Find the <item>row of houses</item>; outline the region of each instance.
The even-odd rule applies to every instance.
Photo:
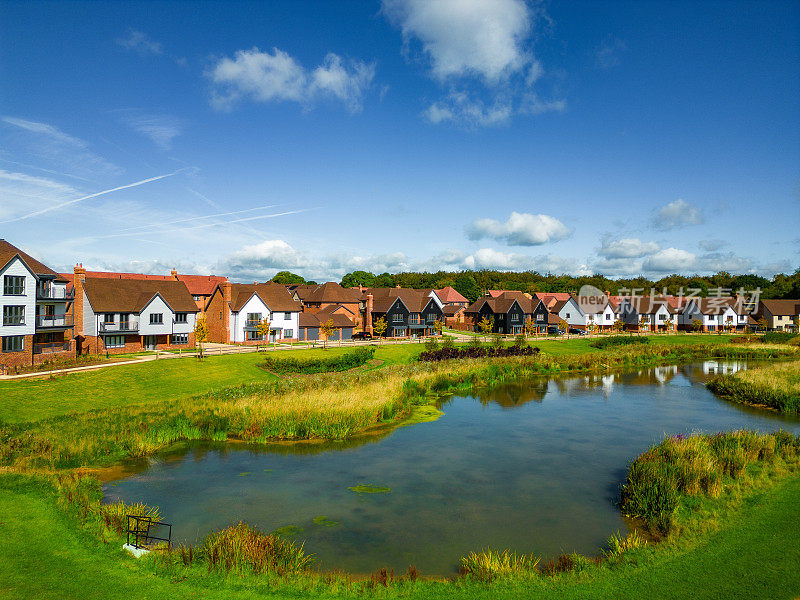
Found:
[[[453,327],[478,331],[483,323],[491,322],[493,333],[516,334],[526,331],[543,332],[548,328],[569,329],[584,331],[619,329],[643,331],[674,331],[683,330],[722,331],[739,331],[761,327],[769,330],[788,331],[796,329],[800,313],[800,300],[763,300],[752,302],[740,296],[705,298],[670,296],[614,296],[607,293],[595,296],[580,296],[574,293],[537,293],[532,295],[519,292],[490,290],[475,302],[465,307],[445,307],[446,323]]]
[[[700,319],[703,330],[742,329],[764,319],[767,329],[791,329],[800,314],[800,300],[763,300],[753,307],[736,298],[711,299],[604,295],[589,297],[568,293],[539,293],[532,295],[514,291],[491,290],[472,304],[454,289],[364,288],[344,288],[336,282],[284,286],[273,282],[245,284],[230,282],[226,277],[178,274],[158,275],[88,271],[78,264],[71,273],[58,273],[6,241],[0,239],[0,275],[4,284],[0,301],[3,317],[0,327],[0,365],[7,368],[41,363],[55,357],[190,347],[195,345],[195,328],[200,317],[206,322],[210,342],[245,344],[274,342],[352,339],[354,333],[379,334],[388,337],[433,336],[441,323],[453,328],[479,330],[481,322],[489,322],[494,333],[516,334],[528,331],[546,332],[548,328],[611,329],[618,323],[627,328],[654,330],[690,328]]]

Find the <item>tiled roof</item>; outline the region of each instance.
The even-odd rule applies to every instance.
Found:
[[[171,275],[158,275],[135,273],[112,272],[98,271],[86,271],[86,277],[96,279],[137,280],[160,281],[175,281]],[[68,282],[68,290],[73,289],[74,277],[74,273],[61,273],[60,276]]]
[[[314,313],[302,312],[299,316],[299,327],[318,327],[329,320],[332,320],[335,327],[340,328],[354,327],[355,324],[345,315],[341,314],[324,315],[321,313]]]
[[[210,296],[218,284],[228,280],[226,277],[211,275],[197,275],[177,274],[178,280],[184,282],[191,295],[203,295]]]
[[[183,282],[171,280],[117,279],[87,277],[83,285],[87,297],[95,313],[108,312],[139,313],[158,293],[174,312],[198,312],[198,308]]]
[[[466,309],[467,308],[460,304],[446,304],[443,308],[443,314],[446,316],[453,316]]]
[[[406,288],[365,288],[359,299],[366,300],[367,294],[372,294],[373,298],[373,312],[378,313],[386,313],[396,301],[399,298],[411,313],[417,313],[422,312],[427,306],[432,299],[428,295],[431,290],[421,290]]]
[[[257,284],[231,284],[231,310],[238,313],[255,293],[271,311],[296,312],[300,311],[300,304],[294,300],[284,285],[271,282]]]
[[[3,239],[0,239],[0,271],[17,255],[35,275],[46,275],[55,276],[57,281],[66,281],[63,277],[26,253]]]
[[[459,302],[464,303],[468,303],[468,299],[466,298],[451,286],[449,286],[436,290],[435,290],[440,299],[444,303]]]
[[[304,302],[335,303],[348,303],[352,304],[359,303],[360,295],[357,290],[343,288],[341,285],[335,282],[328,282],[317,286],[303,297],[298,294]]]
[[[800,300],[796,299],[767,299],[761,300],[761,304],[774,316],[796,316],[800,315]]]

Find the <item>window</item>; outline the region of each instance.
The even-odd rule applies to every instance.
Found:
[[[7,326],[24,325],[25,323],[24,312],[25,306],[3,306],[3,325]]]
[[[163,314],[161,313],[151,313],[150,316],[150,324],[152,325],[156,325],[163,324]]]
[[[115,335],[113,336],[106,336],[104,339],[104,344],[106,349],[117,348],[125,348],[125,335]]]
[[[121,313],[120,316],[120,330],[128,329],[131,325],[130,320],[130,314],[128,313]]]
[[[256,331],[247,331],[246,330],[245,335],[247,341],[253,341],[264,340],[263,336],[260,332]]]
[[[393,314],[392,319],[393,322],[402,322],[403,320],[403,315],[401,314],[395,313],[397,314]]]
[[[115,321],[114,314],[112,313],[105,313],[103,319],[103,323],[106,324],[113,324]]]
[[[175,323],[187,323],[187,317],[188,313],[182,312],[180,312],[175,314]]]
[[[291,320],[291,312],[285,312],[284,315],[284,320]]]
[[[188,334],[173,334],[171,337],[171,345],[184,345],[188,344]]]
[[[24,350],[24,336],[8,336],[2,338],[2,353],[19,352]]]
[[[25,291],[25,276],[18,276],[4,275],[4,295],[8,296],[11,295],[24,295]]]
[[[511,322],[519,322],[520,318],[519,319],[519,314],[515,313],[511,315]]]
[[[427,317],[427,321],[430,323],[432,323],[436,321],[436,315],[434,314],[428,314]]]
[[[203,296],[199,295],[193,295],[193,299],[194,301],[198,301],[203,300]]]
[[[257,324],[261,322],[262,320],[262,314],[260,313],[248,313],[247,316],[247,321],[248,323]]]
[[[568,319],[570,318],[570,313],[566,313],[565,318]]]
[[[666,316],[662,314],[659,314],[658,318],[660,321],[664,321],[666,317]]]
[[[540,322],[544,321],[544,315],[542,314],[537,314],[536,320],[538,321],[536,322]]]
[[[284,329],[283,332],[283,338],[292,338],[293,336],[293,330],[291,329]]]

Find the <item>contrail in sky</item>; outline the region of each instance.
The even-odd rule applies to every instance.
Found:
[[[8,223],[15,222],[41,215],[72,204],[118,191],[139,186],[151,182],[176,175],[192,168],[182,168],[174,172],[149,178],[129,184],[102,191],[64,202],[59,204],[44,208],[22,216],[0,222],[1,223]]]

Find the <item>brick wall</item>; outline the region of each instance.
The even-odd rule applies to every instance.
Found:
[[[229,296],[230,284],[228,284],[228,300],[225,299],[224,289],[222,286],[217,289],[207,307],[205,314],[206,322],[209,330],[208,337],[208,342],[227,343],[230,341],[230,313]]]
[[[24,336],[24,350],[20,352],[6,353],[0,352],[0,364],[8,369],[13,371],[13,367],[30,366],[33,362],[33,334]]]

